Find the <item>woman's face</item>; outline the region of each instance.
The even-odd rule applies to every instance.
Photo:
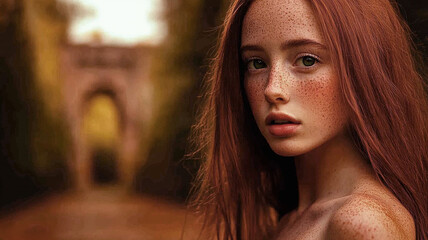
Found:
[[[262,134],[266,139],[273,151],[282,156],[295,156],[307,153],[343,133],[348,120],[347,108],[343,102],[339,86],[339,80],[332,65],[329,52],[324,43],[315,17],[308,2],[303,0],[259,0],[253,2],[245,16],[242,29],[241,56],[246,67],[244,83],[246,95],[250,104],[255,120]]]

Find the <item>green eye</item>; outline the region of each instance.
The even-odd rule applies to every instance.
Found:
[[[262,60],[258,59],[253,59],[248,62],[248,69],[259,69],[266,68],[267,66]]]
[[[303,66],[308,67],[313,66],[317,61],[317,59],[313,57],[309,56],[305,56],[301,58],[301,59]]]

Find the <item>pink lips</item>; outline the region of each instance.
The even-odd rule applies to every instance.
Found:
[[[270,113],[267,117],[265,121],[265,123],[267,126],[269,133],[277,137],[287,137],[293,135],[297,130],[297,129],[300,125],[300,121],[297,120],[293,117],[289,115],[282,113]]]

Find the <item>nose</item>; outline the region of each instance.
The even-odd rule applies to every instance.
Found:
[[[287,103],[290,99],[288,90],[287,83],[288,78],[287,73],[273,69],[269,74],[267,85],[264,92],[265,98],[269,103],[276,104],[282,104]]]

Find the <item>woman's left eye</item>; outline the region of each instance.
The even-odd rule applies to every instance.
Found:
[[[302,56],[304,57],[300,57],[297,61],[297,65],[303,67],[310,67],[314,65],[318,62],[320,61],[316,58],[312,56]]]

